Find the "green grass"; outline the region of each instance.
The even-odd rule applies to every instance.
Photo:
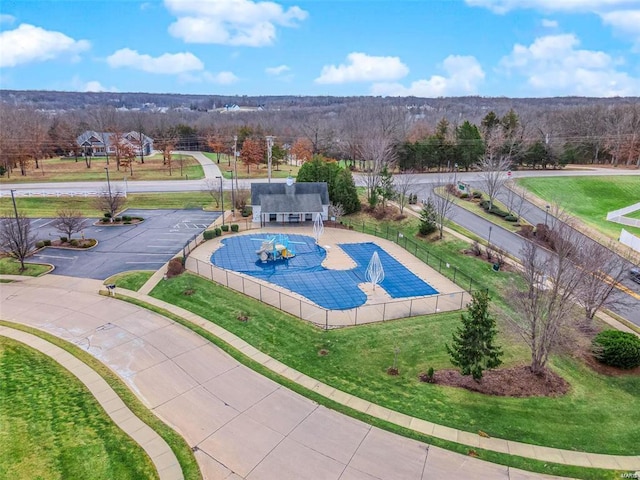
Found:
[[[589,371],[570,359],[554,358],[553,368],[572,383],[572,392],[560,398],[526,398],[522,399],[490,397],[460,389],[422,384],[417,379],[418,374],[431,366],[435,368],[450,368],[444,347],[457,323],[458,314],[450,313],[337,330],[321,331],[310,325],[235,292],[188,274],[159,284],[152,292],[152,296],[187,309],[231,331],[265,353],[310,376],[341,390],[409,415],[470,432],[485,431],[491,436],[561,448],[616,454],[638,454],[638,439],[640,434],[640,412],[636,405],[640,392],[640,379],[636,377],[608,378]],[[528,362],[525,346],[502,335],[501,340],[506,349],[505,364],[510,365]],[[393,359],[393,350],[400,347],[398,363],[401,374],[395,378],[385,374]],[[247,324],[236,320],[240,310],[249,316]],[[330,351],[325,357],[317,355],[321,347]],[[195,293],[189,296],[182,294],[187,289],[194,289]]]
[[[86,480],[115,478],[120,479],[154,479],[159,478],[151,461],[142,448],[114,424],[85,386],[69,372],[47,356],[20,343],[0,336],[0,426],[0,477],[15,479],[36,479],[73,478]]]
[[[456,205],[481,217],[512,232],[520,231],[520,225],[527,222],[523,220],[519,223],[515,222],[508,222],[502,217],[489,213],[480,206],[478,201],[470,201],[467,199],[460,199],[456,197],[453,197],[453,201]],[[494,205],[504,211],[509,211],[505,204],[497,200],[494,200]]]
[[[219,210],[209,194],[201,192],[163,193],[129,194],[124,208],[153,209],[194,209]],[[63,208],[78,210],[88,217],[102,217],[103,212],[94,207],[95,199],[87,197],[18,197],[16,201],[18,209],[27,216],[32,218],[45,217],[55,217],[57,211]],[[10,215],[13,207],[10,198],[0,198],[0,213]],[[230,192],[225,192],[225,204],[231,200]]]
[[[615,239],[619,238],[621,227],[640,236],[640,228],[629,227],[607,221],[606,216],[608,212],[629,206],[638,202],[640,187],[640,176],[607,176],[605,177],[568,177],[528,178],[516,180],[519,185],[527,189],[548,203],[556,203],[573,215],[577,216],[588,225],[598,230],[609,237]]]
[[[25,176],[20,175],[20,170],[15,168],[11,177],[4,176],[0,178],[0,184],[17,183],[48,182],[99,181],[107,182],[104,169],[107,165],[105,157],[95,157],[91,163],[91,168],[87,168],[82,157],[76,162],[74,158],[67,158],[57,157],[38,161],[41,168],[35,169],[33,164]],[[191,155],[174,155],[170,176],[168,166],[162,165],[162,155],[146,156],[144,165],[138,162],[133,165],[133,176],[130,170],[121,166],[118,171],[114,157],[110,157],[109,169],[110,181],[115,182],[121,182],[125,179],[130,180],[171,180],[200,179],[204,178],[204,172],[201,165]],[[183,163],[182,176],[180,169],[180,158],[184,158]]]
[[[0,320],[0,324],[38,336],[49,342],[62,348],[76,357],[100,375],[118,395],[135,415],[159,434],[168,444],[176,456],[181,467],[185,480],[201,480],[202,476],[192,451],[185,439],[161,421],[155,414],[145,407],[117,375],[102,363],[91,355],[78,347],[59,338],[42,331],[20,324]],[[63,477],[67,478],[83,478],[81,477]],[[107,478],[119,478],[117,477],[103,477]]]
[[[20,262],[12,258],[4,257],[0,259],[0,275],[18,275],[33,276],[35,277],[43,274],[51,270],[51,266],[48,265],[25,263],[25,270],[21,272],[20,269],[21,265]]]
[[[163,309],[139,300],[124,296],[118,295],[120,299],[142,307],[166,317],[190,329],[220,348],[245,366],[297,393],[306,397],[319,404],[382,429],[439,447],[447,449],[467,456],[471,450],[481,459],[491,462],[525,470],[547,474],[588,480],[617,479],[621,477],[621,471],[579,467],[540,461],[522,457],[476,448],[472,449],[464,445],[423,434],[366,414],[331,400],[284,377],[263,366],[203,328]]]
[[[266,179],[268,175],[266,163],[260,164],[258,167],[252,166],[248,174],[246,165],[239,161],[237,166],[237,170],[238,179],[257,179],[262,178]],[[234,165],[233,160],[229,166],[228,156],[224,154],[220,156],[220,163],[217,164],[217,154],[209,152],[203,152],[204,155],[218,165],[225,179],[231,179],[232,177],[230,170],[234,170]],[[287,178],[291,172],[292,177],[296,177],[300,167],[282,163],[278,166],[272,165],[272,178]]]
[[[156,272],[152,271],[128,271],[130,272],[125,272],[114,275],[105,280],[104,284],[115,284],[117,287],[127,289],[133,291],[138,291],[151,277]]]

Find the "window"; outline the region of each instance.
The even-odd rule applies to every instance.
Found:
[[[305,216],[305,221],[312,221],[312,214],[310,213],[306,213]]]
[[[272,222],[273,222],[277,221],[277,214],[275,214],[271,213],[273,214],[269,214],[269,221]]]

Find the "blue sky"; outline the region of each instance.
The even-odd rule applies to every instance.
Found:
[[[413,95],[425,97],[474,95],[520,97],[567,96],[640,96],[640,0],[353,0],[331,1],[183,0],[143,1],[2,0],[0,7],[0,88],[86,91],[155,92],[244,95]]]

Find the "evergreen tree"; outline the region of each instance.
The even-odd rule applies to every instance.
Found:
[[[333,196],[332,201],[333,203],[342,205],[345,215],[359,211],[361,207],[360,201],[358,197],[357,191],[351,172],[347,169],[340,169],[335,179],[335,183],[332,190]]]
[[[437,230],[437,213],[435,207],[431,198],[430,197],[423,206],[420,216],[421,222],[419,228],[419,233],[422,235],[429,235]]]
[[[471,374],[475,381],[480,382],[484,370],[495,368],[502,363],[500,358],[503,354],[502,349],[493,343],[497,332],[495,320],[489,313],[489,297],[487,291],[479,291],[474,293],[467,312],[461,315],[462,324],[453,335],[452,346],[446,345],[452,364],[459,368],[463,375]]]
[[[393,174],[389,170],[385,163],[380,173],[380,185],[378,189],[378,194],[382,199],[382,204],[383,208],[386,207],[386,201],[392,200],[396,194],[395,188],[393,180]]]
[[[347,169],[341,168],[336,161],[328,161],[320,155],[315,155],[312,160],[305,162],[301,167],[297,176],[297,182],[326,182],[328,186],[328,190],[330,201],[335,204],[342,204],[345,214],[353,213],[360,210],[360,204],[351,172]]]

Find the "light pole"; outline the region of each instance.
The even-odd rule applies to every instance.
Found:
[[[238,139],[237,135],[234,135],[234,151],[233,149],[234,155],[234,170],[236,182],[236,190],[238,190],[238,184],[237,179],[238,181],[237,168],[237,139]]]
[[[104,169],[106,173],[108,188],[108,190],[110,201],[112,197],[112,195],[110,183],[109,172],[108,167],[104,167]]]
[[[545,228],[547,225],[547,220],[550,207],[550,205],[546,205],[545,209]]]
[[[489,248],[491,245],[491,240],[492,226],[489,226],[488,244]]]
[[[223,188],[223,177],[221,176],[217,176],[216,178],[220,179],[220,195],[221,199],[222,217],[222,223],[223,227],[225,225],[225,221],[224,212],[225,212],[224,207]]]
[[[233,170],[228,170],[231,175],[231,179],[232,207],[232,217],[234,221],[235,219],[235,212],[236,208],[235,197],[234,182],[233,184],[234,178],[234,174]]]
[[[23,242],[22,233],[22,226],[21,226],[19,217],[16,204],[14,193],[17,191],[13,189],[11,190],[10,191],[16,220],[16,224],[18,229],[19,239],[19,240],[22,247]]]

